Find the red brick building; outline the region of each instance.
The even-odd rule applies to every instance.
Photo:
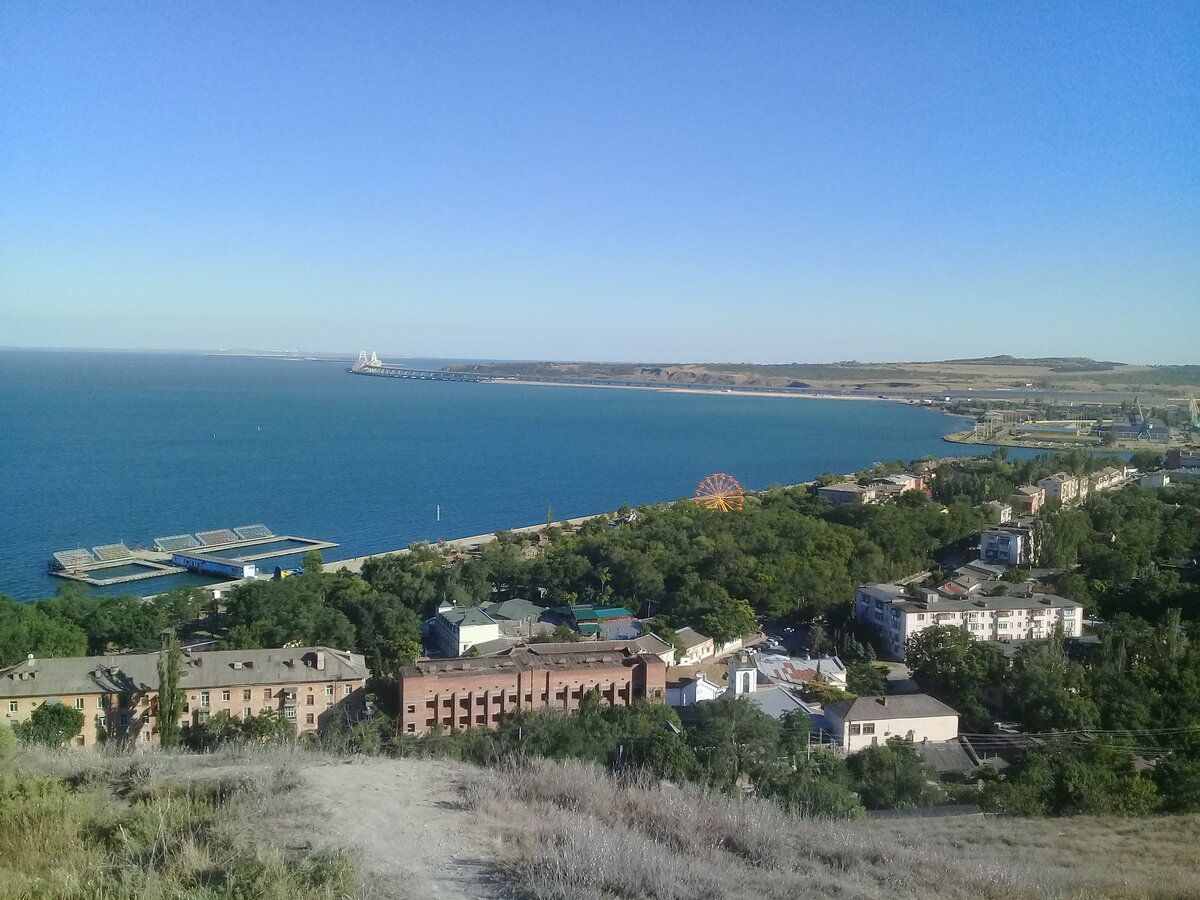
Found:
[[[496,728],[505,714],[536,709],[577,710],[585,693],[598,687],[603,705],[630,705],[640,699],[664,702],[667,666],[660,657],[628,646],[602,649],[584,643],[536,644],[496,656],[423,661],[399,671],[400,730],[410,734],[426,734],[436,725],[452,730],[478,726]]]

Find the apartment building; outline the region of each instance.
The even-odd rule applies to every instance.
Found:
[[[1082,604],[1051,594],[980,596],[949,600],[933,590],[918,589],[910,594],[899,585],[867,584],[856,589],[855,614],[857,619],[873,627],[880,635],[886,653],[896,659],[903,659],[909,638],[930,626],[953,626],[963,628],[979,641],[1004,641],[1046,638],[1053,634],[1056,626],[1061,626],[1064,637],[1077,637],[1081,634],[1083,613]]]
[[[640,652],[631,644],[619,642],[584,642],[535,644],[490,657],[420,661],[399,671],[400,731],[410,734],[426,734],[436,726],[452,730],[478,726],[497,728],[504,715],[520,711],[551,709],[576,712],[585,693],[598,688],[603,705],[630,705],[640,699],[664,702],[667,666],[661,657],[650,652]],[[618,643],[614,648],[596,646],[600,644]]]
[[[363,656],[325,647],[183,652],[180,682],[185,704],[181,725],[202,728],[213,714],[223,711],[238,719],[270,709],[295,723],[297,735],[313,734],[332,717],[356,720],[365,713],[364,687],[368,672]],[[0,712],[10,724],[26,721],[35,709],[46,704],[65,704],[85,713],[85,727],[74,743],[83,748],[111,741],[139,745],[158,744],[159,651],[108,656],[40,659],[30,655],[25,661],[0,670]]]

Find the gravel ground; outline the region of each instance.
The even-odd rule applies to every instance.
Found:
[[[303,766],[301,776],[307,784],[306,797],[320,813],[312,824],[315,837],[323,843],[346,848],[356,854],[372,896],[382,898],[430,898],[436,900],[500,897],[500,886],[490,872],[491,840],[459,804],[456,786],[463,767],[446,761],[357,758],[351,761],[329,761]]]

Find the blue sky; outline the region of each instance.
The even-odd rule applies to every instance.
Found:
[[[1200,340],[1200,20],[1195,3],[237,3],[51,4],[16,1],[0,5],[0,346],[309,348],[426,356],[671,361],[913,360],[997,354],[1080,355],[1147,363],[1198,363]]]

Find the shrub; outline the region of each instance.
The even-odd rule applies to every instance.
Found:
[[[16,737],[12,729],[6,723],[0,723],[0,759],[4,759],[12,754],[15,748],[16,741]]]

